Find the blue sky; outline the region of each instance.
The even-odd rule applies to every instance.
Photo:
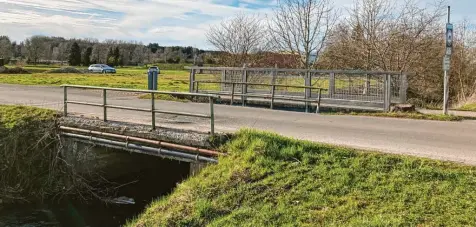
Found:
[[[21,40],[33,35],[47,35],[84,38],[133,40],[145,43],[152,42],[157,42],[161,45],[188,45],[203,48],[210,48],[206,41],[204,33],[211,25],[219,23],[222,19],[230,17],[239,12],[258,14],[264,15],[270,13],[271,9],[275,4],[277,0],[0,0],[0,35],[7,35],[16,40]],[[452,7],[453,17],[455,21],[467,18],[476,22],[476,0],[447,0]],[[341,8],[350,7],[354,0],[334,0],[336,7]],[[429,2],[432,0],[424,0],[418,2]]]

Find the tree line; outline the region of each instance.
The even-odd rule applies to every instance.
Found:
[[[131,65],[159,63],[199,63],[206,61],[209,63],[214,63],[212,52],[198,49],[193,47],[169,46],[161,46],[157,43],[150,43],[146,45],[139,42],[115,40],[108,40],[101,42],[95,39],[66,39],[62,37],[33,36],[21,42],[11,41],[8,36],[0,36],[0,58],[7,59],[23,60],[31,64],[67,63],[73,66],[96,64],[107,64],[113,66]]]
[[[232,18],[224,20],[221,24],[210,27],[206,34],[208,42],[224,53],[222,64],[232,66],[253,65],[271,67],[276,64],[280,67],[296,68],[341,69],[409,72],[409,96],[414,102],[431,103],[441,103],[443,90],[442,62],[445,50],[446,5],[444,0],[436,0],[425,6],[415,0],[394,1],[390,0],[354,0],[353,5],[344,9],[335,7],[332,0],[280,0],[271,14],[264,16],[259,15],[239,14]],[[450,92],[453,102],[464,102],[471,97],[476,98],[476,27],[468,21],[458,21],[455,27],[453,57],[451,63]],[[270,56],[270,53],[279,53],[280,57]]]

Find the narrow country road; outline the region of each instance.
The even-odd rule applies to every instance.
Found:
[[[301,139],[392,153],[405,154],[466,163],[476,165],[476,121],[448,122],[351,116],[335,116],[311,114],[234,106],[216,105],[215,109],[216,123],[216,130],[220,132],[232,132],[244,127],[272,131],[282,135]],[[58,110],[63,110],[63,89],[59,87],[8,85],[0,85],[0,104],[18,104],[42,107]],[[208,120],[166,115],[158,115],[157,125],[171,127],[208,131],[210,126]],[[156,101],[156,108],[164,110],[198,113],[209,113],[209,104]],[[150,108],[150,100],[141,100],[132,94],[113,92],[108,92],[108,104],[136,107]],[[120,110],[108,110],[108,116],[109,120],[125,121],[137,123],[150,124],[150,113],[142,113]],[[102,100],[100,91],[71,89],[68,96],[69,100],[95,102],[100,103]],[[68,110],[76,114],[91,117],[102,117],[102,108],[73,105],[69,105]]]

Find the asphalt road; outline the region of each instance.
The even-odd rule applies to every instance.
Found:
[[[244,127],[272,131],[283,135],[300,139],[392,153],[405,154],[466,163],[476,166],[476,121],[447,122],[355,116],[335,116],[311,114],[234,106],[216,105],[215,110],[216,119],[215,126],[218,132],[232,132]],[[63,110],[63,92],[61,88],[57,87],[23,86],[19,85],[0,85],[0,104],[19,104],[49,108],[59,110]],[[209,121],[202,119],[165,115],[158,115],[157,124],[161,126],[209,131]],[[209,104],[156,101],[156,107],[164,110],[197,113],[209,113]],[[113,92],[108,92],[108,104],[136,107],[150,108],[150,100],[141,100],[132,94]],[[150,113],[142,113],[120,110],[108,110],[108,120],[126,121],[137,123],[150,124],[151,120]],[[102,102],[100,91],[80,90],[70,90],[68,97],[70,100],[94,102]],[[78,115],[102,118],[102,108],[73,105],[69,105],[68,110]]]

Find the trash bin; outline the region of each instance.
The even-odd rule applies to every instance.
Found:
[[[157,66],[153,66],[148,69],[148,89],[151,90],[157,90],[158,88],[158,75],[160,72],[160,70]]]

